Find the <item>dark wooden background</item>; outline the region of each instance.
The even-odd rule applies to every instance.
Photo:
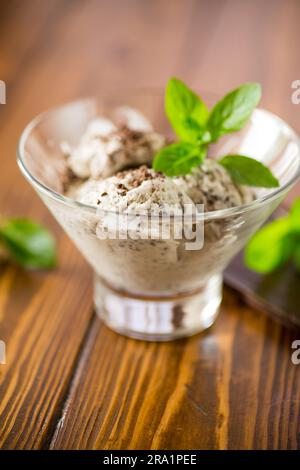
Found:
[[[7,82],[7,105],[0,105],[0,213],[29,216],[41,220],[57,234],[60,257],[60,268],[48,273],[27,273],[13,266],[0,267],[0,338],[7,343],[7,365],[0,365],[0,444],[3,449],[53,448],[57,449],[294,449],[300,446],[300,367],[291,363],[291,343],[298,335],[245,305],[234,291],[225,289],[221,313],[215,325],[205,334],[168,344],[148,344],[124,338],[110,331],[96,318],[92,307],[91,270],[19,173],[15,161],[16,143],[21,130],[32,117],[46,108],[85,95],[98,94],[110,88],[152,85],[164,86],[170,75],[177,75],[196,88],[222,93],[245,81],[256,80],[263,84],[263,106],[279,114],[300,132],[300,107],[291,104],[291,82],[299,77],[300,0],[162,0],[158,1],[140,0],[0,0],[0,78]]]

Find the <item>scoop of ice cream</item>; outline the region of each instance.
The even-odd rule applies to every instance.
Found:
[[[180,186],[175,184],[171,179],[144,166],[138,168],[120,172],[109,178],[99,181],[88,181],[80,186],[77,192],[76,197],[80,202],[92,205],[98,205],[101,209],[121,212],[125,211],[130,212],[144,210],[160,210],[167,212],[178,207],[182,207],[186,204],[194,204],[189,196],[182,191]]]
[[[102,118],[98,118],[92,121],[83,135],[77,147],[73,149],[68,149],[64,144],[63,149],[67,156],[67,164],[75,175],[80,178],[106,178],[125,168],[145,164],[150,164],[155,153],[167,143],[165,137],[152,131],[151,127],[147,120],[138,112],[129,108],[120,108],[115,122],[122,123],[122,127],[117,127],[112,121]]]
[[[142,113],[137,110],[127,106],[123,106],[116,109],[114,113],[114,120],[119,127],[123,127],[123,126],[127,127],[132,130],[143,132],[149,132],[153,131],[152,126],[150,122]]]
[[[184,192],[190,197],[195,204],[204,204],[204,211],[211,211],[233,207],[251,202],[255,198],[253,190],[248,187],[235,184],[227,170],[215,160],[211,159],[206,159],[202,165],[194,169],[190,174],[180,177],[174,178],[174,183]]]

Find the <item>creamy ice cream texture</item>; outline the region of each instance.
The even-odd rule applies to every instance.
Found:
[[[65,145],[63,149],[67,155],[67,163],[69,167],[78,178],[105,178],[113,175],[118,171],[129,166],[137,166],[143,164],[151,165],[152,157],[159,149],[165,145],[166,141],[165,137],[153,131],[149,122],[137,111],[127,108],[119,108],[116,113],[115,122],[102,117],[92,120],[76,148],[72,149]]]
[[[150,168],[155,153],[168,142],[163,135],[154,132],[150,124],[145,117],[135,110],[123,107],[117,110],[114,121],[99,117],[91,122],[76,148],[72,149],[64,147],[67,158],[68,167],[78,179],[68,187],[67,194],[80,202],[90,205],[99,206],[102,210],[131,211],[138,209],[151,209],[161,208],[165,205],[204,204],[204,211],[212,211],[240,205],[250,202],[255,198],[252,190],[246,187],[235,184],[227,171],[212,158],[208,159],[188,175],[182,177],[170,178],[156,172]]]
[[[138,168],[117,173],[116,175],[100,181],[89,181],[83,184],[76,193],[79,201],[85,203],[99,206],[104,210],[117,210],[117,212],[133,212],[137,210],[149,210],[162,209],[169,205],[183,207],[184,204],[193,203],[192,199],[171,179],[144,166]]]

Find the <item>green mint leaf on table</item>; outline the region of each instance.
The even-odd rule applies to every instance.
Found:
[[[165,106],[166,114],[170,123],[178,137],[182,140],[196,142],[199,136],[203,132],[208,116],[208,110],[201,98],[186,86],[181,80],[172,77],[167,84],[165,99]]]
[[[293,258],[298,271],[300,272],[300,197],[294,201],[288,215],[271,222],[258,231],[252,238],[246,247],[244,259],[247,267],[259,273],[269,273],[280,267],[292,258]]]
[[[198,166],[202,163],[206,154],[206,149],[203,147],[199,148],[188,142],[180,142],[178,143],[172,144],[161,149],[156,155],[153,162],[153,167],[155,171],[161,172],[171,177],[175,176],[188,174],[194,166]]]
[[[218,163],[222,165],[230,174],[233,180],[238,184],[246,185],[250,186],[270,188],[279,186],[279,182],[278,180],[265,165],[258,161],[249,157],[241,155],[227,155],[219,160]]]
[[[299,198],[295,200],[291,207],[290,213],[290,217],[291,229],[296,233],[300,235],[300,198]]]
[[[33,268],[37,269],[42,268],[50,268],[55,266],[56,262],[56,258],[55,241],[51,234],[44,228],[40,225],[27,219],[12,219],[4,222],[0,227],[0,241],[4,246],[12,259],[25,268]]]
[[[285,218],[278,219],[265,226],[255,234],[248,244],[245,250],[244,260],[247,267],[261,274],[266,274],[271,272],[283,265],[291,257],[296,245],[296,240],[290,232],[290,222],[289,217],[283,217]]]
[[[257,83],[247,83],[232,91],[228,94],[214,106],[209,116],[207,127],[212,136],[212,140],[215,141],[224,134],[230,133],[242,129],[250,117],[253,111],[260,101],[261,95],[261,86]]]

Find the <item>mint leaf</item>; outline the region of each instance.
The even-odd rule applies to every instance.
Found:
[[[164,173],[169,176],[177,176],[189,173],[193,167],[201,164],[206,155],[208,144],[215,141],[224,134],[240,130],[249,118],[253,110],[259,102],[261,95],[261,86],[256,83],[247,83],[229,93],[215,105],[210,113],[200,97],[191,90],[180,80],[173,78],[168,81],[165,99],[166,114],[174,130],[182,141],[161,150],[154,159],[153,168]],[[279,186],[279,182],[267,167],[254,159],[241,155],[228,155],[218,162],[225,167],[237,183],[251,186],[271,188]]]
[[[206,154],[206,147],[197,147],[191,143],[187,142],[180,142],[178,143],[172,144],[161,149],[156,155],[153,162],[153,166],[154,170],[161,172],[170,177],[184,175],[189,173],[193,167],[200,165],[203,161]]]
[[[297,198],[293,203],[291,208],[290,211],[290,215],[291,229],[295,232],[299,234],[300,234],[300,198]]]
[[[201,98],[186,86],[181,80],[174,78],[169,80],[166,90],[165,103],[166,113],[170,123],[178,137],[183,140],[186,141],[196,142],[203,132],[208,116],[208,110]]]
[[[245,253],[245,263],[251,269],[260,273],[268,273],[281,266],[291,258],[293,258],[297,269],[300,272],[300,197],[294,201],[288,215],[282,218],[276,220],[268,224],[255,234],[248,244]]]
[[[290,234],[290,221],[288,216],[277,220],[276,220],[268,224],[255,234],[246,247],[244,260],[247,267],[259,273],[266,274],[271,272],[285,263],[292,255],[297,243],[295,237]]]
[[[215,141],[220,137],[225,134],[240,130],[245,124],[249,118],[252,112],[260,100],[261,96],[261,86],[257,83],[247,83],[234,90],[228,94],[214,106],[210,114],[207,124],[207,128],[211,133],[213,142]]]
[[[219,160],[218,163],[225,167],[230,174],[232,178],[236,183],[250,186],[270,188],[279,186],[279,181],[265,165],[258,161],[249,157],[241,155],[227,155]]]
[[[12,258],[21,265],[27,268],[48,268],[53,267],[56,263],[55,242],[51,234],[44,228],[40,225],[27,219],[13,219],[4,223],[0,228],[0,238]]]

